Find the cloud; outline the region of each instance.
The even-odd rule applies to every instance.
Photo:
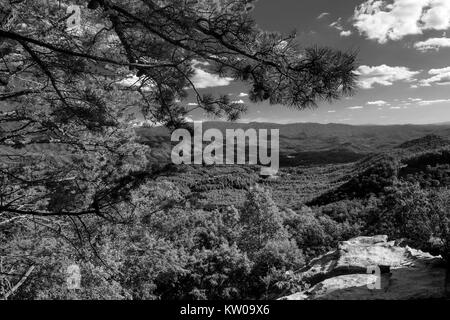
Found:
[[[200,66],[206,67],[210,64],[207,62],[202,62],[194,60],[192,64],[194,70],[194,74],[191,78],[191,80],[197,89],[201,89],[213,87],[226,86],[230,84],[234,79],[229,77],[221,77],[218,75],[210,73],[201,68]]]
[[[348,109],[355,110],[359,109],[363,109],[365,107],[361,106],[356,106],[352,107],[348,107]]]
[[[235,104],[244,104],[245,102],[241,99],[241,100],[233,101],[230,103]]]
[[[198,103],[189,103],[186,105],[191,106],[198,106]]]
[[[390,109],[395,110],[401,109],[402,108],[397,106],[395,107],[390,107]]]
[[[320,14],[317,18],[319,20],[331,14],[327,12],[324,12]]]
[[[339,31],[340,31],[340,36],[343,37],[347,37],[351,35],[352,35],[352,31],[348,30],[345,30],[342,24],[342,18],[339,18],[339,19],[330,24],[329,26]]]
[[[450,67],[445,67],[447,68],[433,69],[429,70],[428,74],[432,76],[419,82],[419,85],[423,87],[428,87],[436,84],[437,85],[450,85]]]
[[[335,110],[328,110],[328,113],[335,113],[337,111]]]
[[[155,86],[153,81],[146,79],[146,77],[145,76],[139,77],[130,74],[128,77],[119,82],[119,86],[120,85],[131,87],[140,87],[144,91],[152,91]]]
[[[390,40],[400,40],[406,36],[422,34],[426,30],[447,30],[450,26],[450,1],[446,0],[391,0],[387,1],[377,0],[368,0],[356,8],[353,17],[355,26],[361,34],[365,35],[369,39],[376,40],[380,43],[385,43]]]
[[[344,29],[342,25],[342,18],[339,18],[339,19],[330,24],[329,26],[338,30],[341,31]]]
[[[364,89],[368,89],[372,88],[376,84],[383,86],[390,86],[394,84],[394,82],[400,81],[411,82],[415,80],[414,77],[421,72],[417,71],[412,71],[406,67],[398,67],[400,66],[392,67],[384,64],[379,66],[368,66],[364,65],[359,67],[356,73],[359,77],[358,83],[360,87]]]
[[[431,0],[424,9],[427,9],[422,17],[421,21],[424,25],[424,29],[441,30],[447,30],[450,26],[450,2],[447,0]]]
[[[439,99],[437,100],[424,100],[419,102],[419,105],[423,106],[427,106],[435,104],[450,103],[450,99]]]
[[[191,80],[194,84],[197,89],[201,89],[213,87],[224,86],[228,86],[233,80],[233,78],[228,78],[230,77],[223,78],[217,75],[209,73],[201,69],[197,68],[193,71],[195,72]]]
[[[344,37],[348,37],[352,35],[352,31],[348,30],[343,30],[342,32],[341,30],[340,36]]]
[[[381,100],[377,101],[370,101],[366,103],[369,105],[384,106],[389,104],[385,101]]]
[[[418,42],[414,44],[414,47],[419,50],[422,51],[436,50],[437,51],[441,48],[446,47],[450,47],[450,38],[442,37],[444,38],[431,38],[425,41]]]
[[[250,94],[245,93],[241,93],[237,96],[242,98],[245,97],[246,97]]]

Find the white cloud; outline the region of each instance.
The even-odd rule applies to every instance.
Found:
[[[352,35],[352,31],[349,30],[345,30],[343,25],[342,24],[342,18],[339,18],[339,19],[330,24],[329,26],[339,31],[340,31],[340,36],[343,37],[347,37],[351,35]]]
[[[370,101],[366,103],[369,105],[384,106],[389,104],[387,102],[382,100],[377,100],[379,101]]]
[[[320,14],[317,18],[319,20],[331,14],[327,12],[324,12]]]
[[[402,108],[397,106],[395,107],[390,107],[390,109],[395,110],[401,109]]]
[[[341,30],[340,36],[344,37],[348,37],[352,35],[352,31],[348,30],[343,30],[342,32]]]
[[[391,86],[395,82],[400,81],[411,82],[415,80],[413,77],[421,72],[416,71],[412,71],[406,67],[392,67],[384,64],[379,66],[368,66],[364,65],[359,67],[356,73],[359,75],[359,81],[358,79],[359,86],[364,89],[368,89],[372,88],[376,84],[383,86]]]
[[[341,31],[344,29],[342,25],[342,18],[339,18],[339,19],[329,25],[331,27]]]
[[[421,21],[424,25],[424,29],[443,30],[447,30],[450,26],[450,2],[447,0],[430,0],[425,9],[427,9],[422,17]]]
[[[186,105],[191,106],[198,106],[198,103],[189,103]]]
[[[450,47],[450,38],[442,37],[444,38],[431,38],[425,41],[423,41],[415,43],[414,47],[420,51],[437,50],[444,47]]]
[[[241,100],[233,101],[230,103],[235,104],[244,104],[245,102],[241,99]]]
[[[420,98],[408,98],[409,101],[414,102],[418,102],[424,100]]]
[[[356,106],[352,107],[348,107],[348,109],[355,110],[359,109],[363,109],[365,107],[361,106]]]
[[[419,82],[419,86],[428,87],[434,85],[434,84],[439,85],[450,85],[450,67],[445,67],[447,68],[433,69],[429,70],[428,74],[432,76]]]
[[[250,94],[245,93],[241,93],[237,96],[242,98],[245,97],[246,97]]]
[[[221,77],[218,75],[210,73],[201,68],[200,66],[206,67],[210,64],[207,62],[203,62],[195,60],[191,62],[194,70],[194,74],[190,80],[191,80],[197,89],[202,89],[206,88],[222,86],[226,86],[230,84],[234,79],[229,77]]]
[[[329,110],[328,113],[335,113],[337,111],[333,110]]]
[[[195,68],[193,77],[191,79],[197,89],[202,89],[211,87],[226,86],[230,84],[233,80],[233,78],[231,78],[227,77],[223,78],[215,74],[212,74],[201,69],[197,68]]]
[[[385,43],[389,40],[399,40],[408,35],[415,35],[422,34],[424,30],[447,30],[450,26],[450,1],[446,0],[391,0],[387,1],[377,0],[368,0],[356,8],[354,15],[354,25],[359,31],[369,39],[376,40],[380,43]]]
[[[131,87],[140,87],[144,91],[152,91],[154,87],[155,86],[153,81],[149,80],[144,76],[140,77],[138,77],[135,75],[130,75],[126,78],[119,82],[119,86],[120,85]]]
[[[424,106],[432,105],[435,104],[450,103],[450,99],[439,99],[437,100],[424,100],[419,102],[419,105]]]

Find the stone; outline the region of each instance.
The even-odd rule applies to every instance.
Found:
[[[387,236],[375,236],[373,237],[360,237],[339,243],[337,249],[311,261],[309,265],[300,271],[302,280],[311,285],[310,289],[280,299],[283,300],[396,300],[427,299],[446,299],[446,269],[444,261],[441,256],[436,256],[405,246],[399,246],[397,242],[388,240]],[[370,274],[369,268],[379,268],[380,274]]]

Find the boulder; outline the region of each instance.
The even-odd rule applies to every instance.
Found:
[[[446,299],[446,265],[441,257],[410,248],[394,241],[388,241],[388,236],[375,236],[373,237],[359,237],[340,243],[337,249],[311,261],[309,265],[300,271],[302,280],[310,285],[310,289],[280,299],[282,300],[386,300],[435,299]]]

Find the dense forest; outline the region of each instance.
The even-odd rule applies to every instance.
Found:
[[[422,142],[430,137],[402,145],[386,154],[379,154],[350,164],[322,166],[284,168],[277,180],[267,180],[259,177],[257,167],[216,167],[186,166],[175,170],[170,166],[159,169],[164,173],[153,183],[144,184],[133,192],[134,214],[126,224],[110,224],[100,217],[79,220],[69,217],[77,228],[67,228],[62,221],[59,229],[49,227],[47,219],[36,217],[13,228],[2,226],[1,252],[14,252],[18,257],[2,261],[2,270],[9,270],[32,254],[41,266],[20,289],[14,297],[22,299],[201,299],[272,299],[307,288],[309,284],[302,280],[298,272],[313,258],[334,248],[338,242],[355,236],[385,234],[394,239],[401,239],[413,247],[448,257],[450,193],[449,148],[440,146],[436,149]],[[78,290],[67,290],[65,269],[74,262],[82,269],[82,287]],[[301,188],[310,192],[301,194]]]

